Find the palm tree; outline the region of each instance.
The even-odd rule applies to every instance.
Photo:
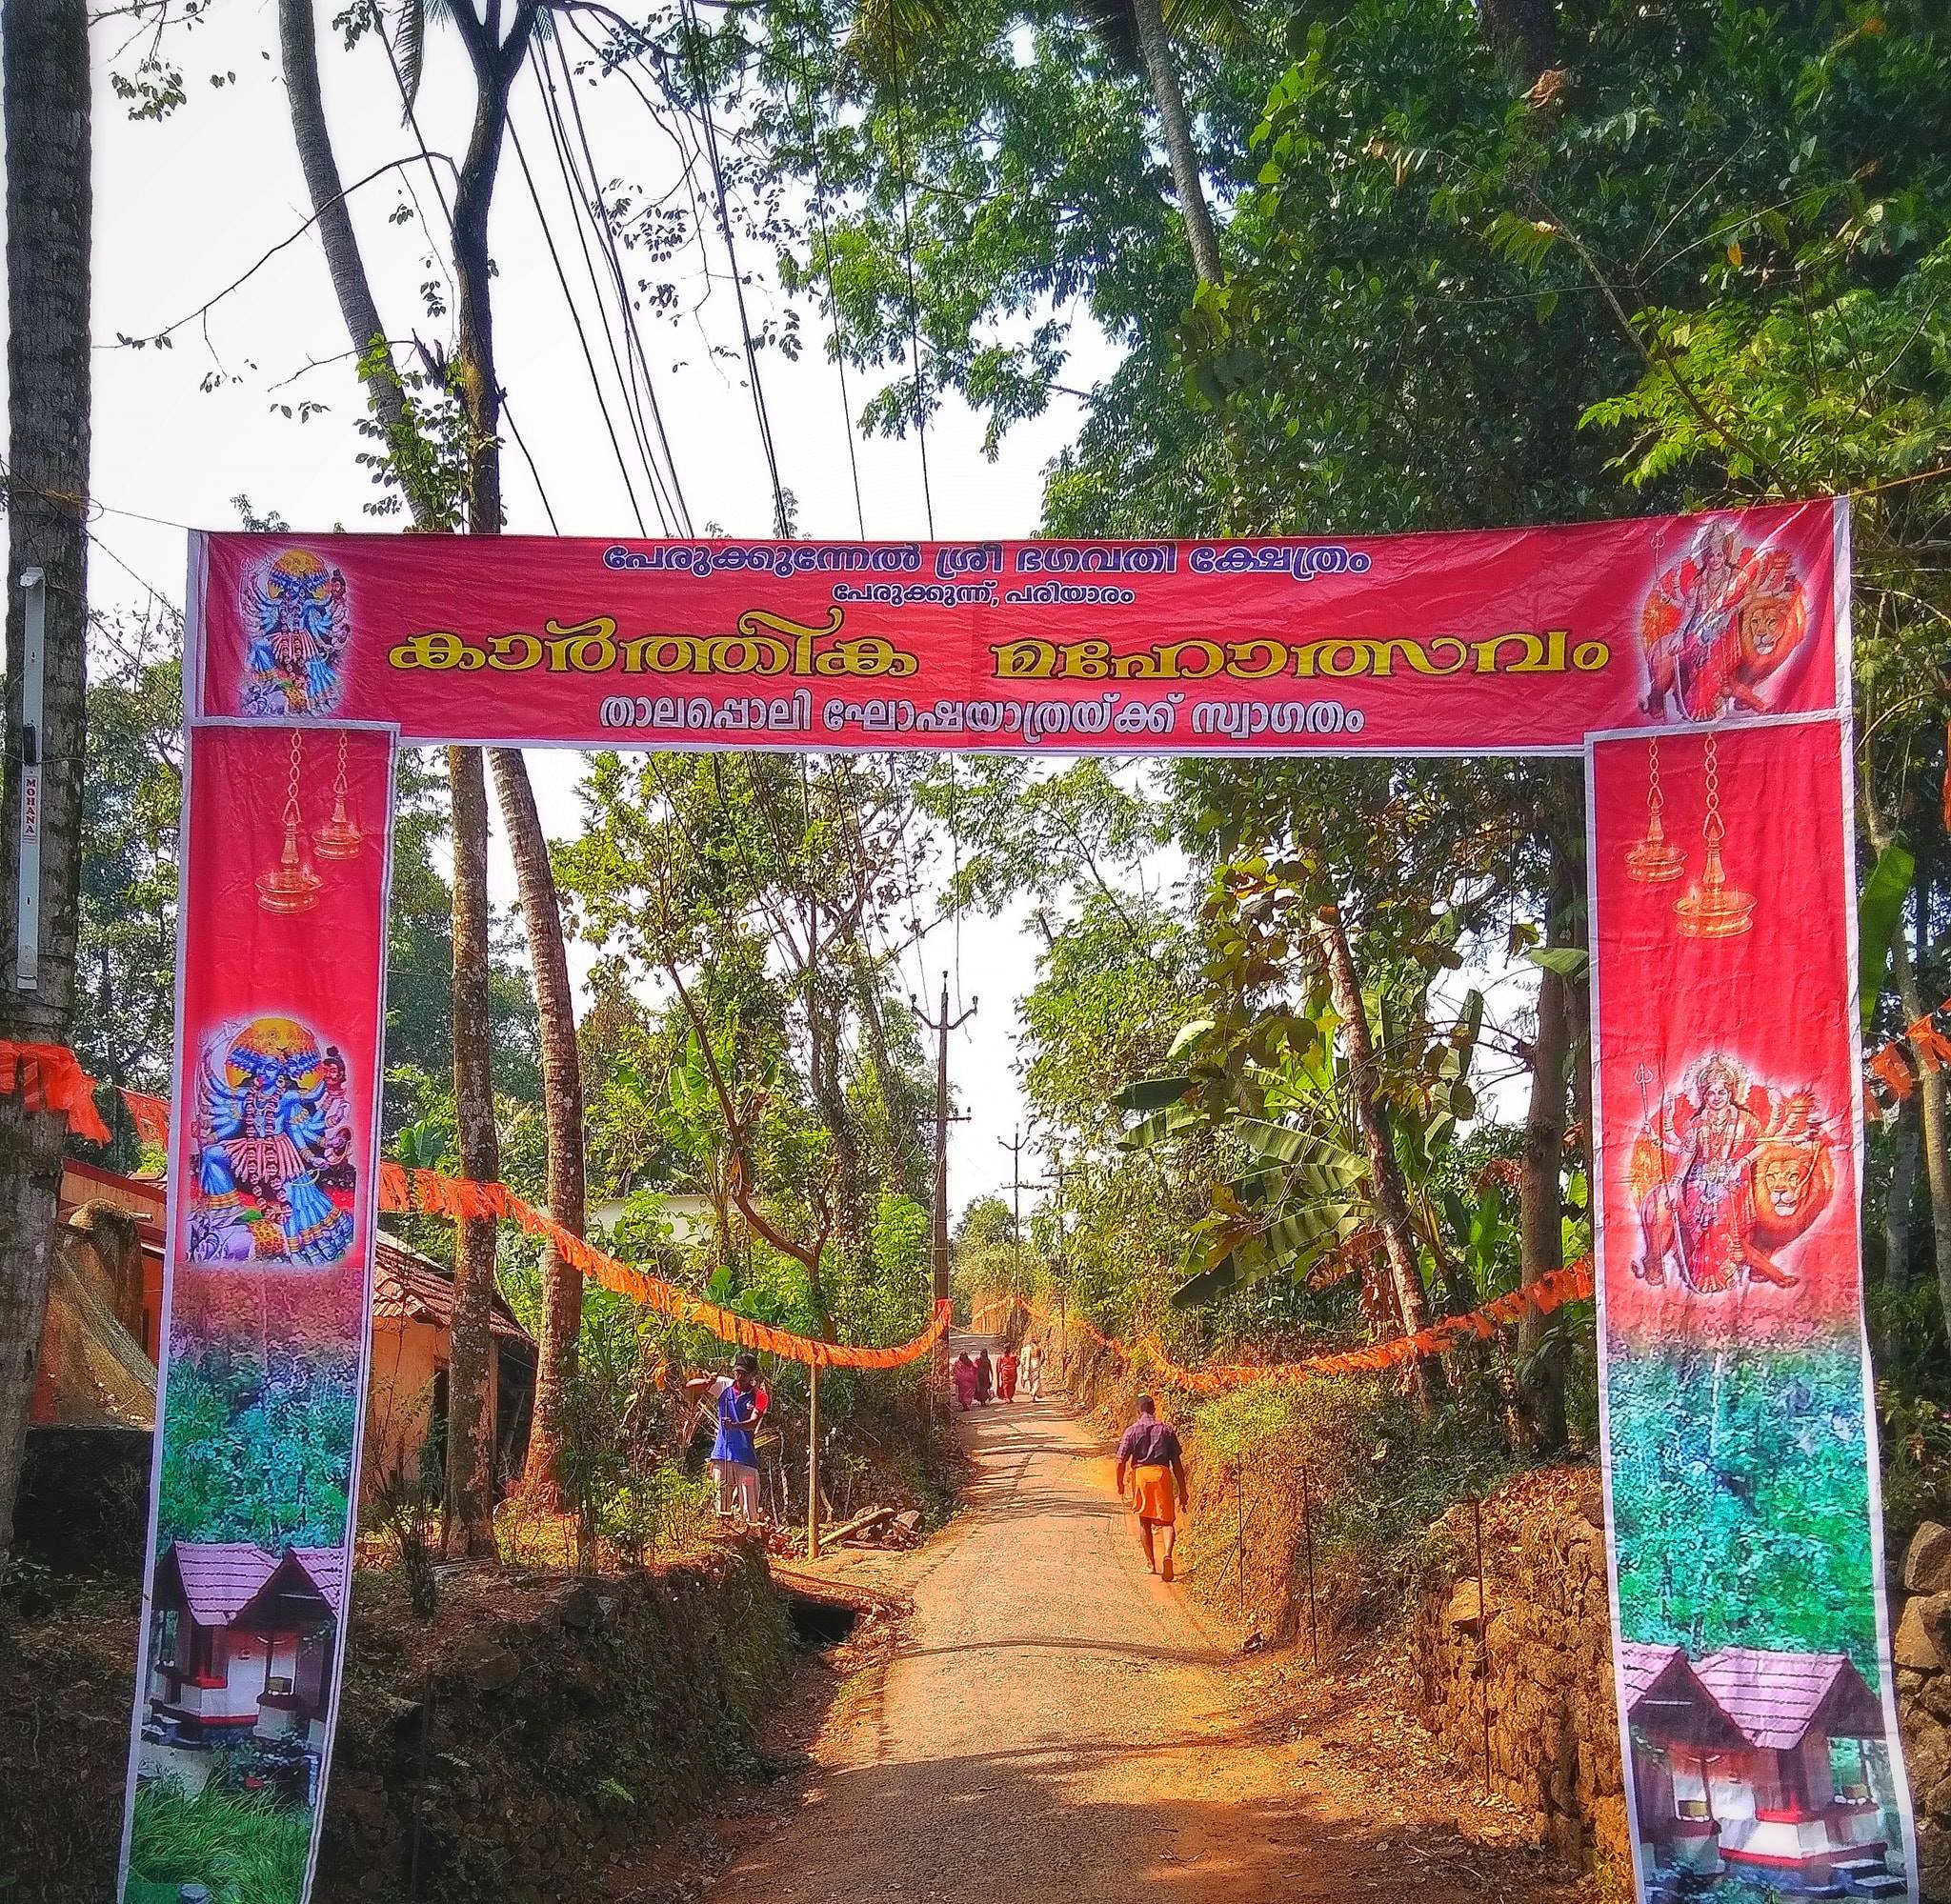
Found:
[[[90,451],[91,114],[88,14],[84,0],[9,0],[4,15],[4,52],[10,418],[6,721],[8,768],[0,822],[0,1037],[25,1043],[67,1043],[74,977],[84,742],[87,511]],[[0,1573],[4,1573],[25,1440],[27,1407],[38,1358],[67,1125],[64,1112],[29,1109],[20,1093],[0,1096]],[[31,740],[39,762],[41,810],[37,980],[26,990],[17,986],[19,836],[23,778],[23,664],[27,635],[24,572],[39,569],[45,614],[41,713]]]
[[[1153,101],[1197,277],[1202,283],[1218,283],[1223,271],[1216,229],[1194,140],[1184,87],[1173,43],[1174,33],[1228,37],[1241,23],[1237,0],[1082,0],[1076,11],[1096,29],[1113,50],[1142,65]],[[924,61],[955,20],[955,0],[863,0],[848,46],[864,71],[897,90],[901,71]]]
[[[476,110],[469,147],[456,180],[453,258],[461,308],[455,371],[470,445],[467,483],[468,527],[478,534],[502,528],[499,429],[501,398],[493,353],[487,222],[508,114],[508,95],[533,40],[538,9],[524,3],[502,37],[493,7],[485,20],[462,5],[447,10],[476,71]],[[578,1235],[586,1219],[583,1109],[573,1008],[557,892],[533,792],[519,751],[493,750],[490,758],[515,870],[536,992],[541,1041],[551,1214]],[[454,898],[456,1091],[464,1171],[479,1180],[496,1174],[486,1009],[486,806],[478,750],[450,750],[456,868]],[[384,350],[385,333],[347,209],[322,102],[311,0],[279,0],[280,31],[293,131],[332,282],[351,341],[364,362]],[[580,1274],[551,1247],[541,1258],[544,1302],[528,1481],[552,1502],[557,1491],[565,1393],[574,1368],[583,1299]],[[489,1410],[486,1282],[493,1275],[493,1226],[463,1224],[456,1262],[458,1358],[483,1369],[480,1388],[451,1374],[450,1420],[486,1423]],[[368,401],[391,446],[412,426],[399,379],[380,370],[367,377]],[[415,0],[401,14],[408,102],[417,89],[426,19],[425,0]],[[432,500],[408,487],[407,503],[420,530],[445,529]],[[463,1010],[458,988],[476,985],[471,950],[464,973],[462,945],[479,948],[479,1005]],[[479,892],[463,892],[462,864],[480,878]],[[483,1491],[493,1482],[490,1474],[471,1474],[470,1485]],[[461,1298],[477,1280],[485,1283],[480,1301]],[[481,1050],[464,1054],[462,1044],[478,1036]],[[480,836],[462,838],[478,814]]]

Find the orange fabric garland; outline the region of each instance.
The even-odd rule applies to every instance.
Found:
[[[1088,1336],[1127,1365],[1149,1361],[1167,1383],[1194,1393],[1212,1393],[1253,1383],[1294,1381],[1316,1375],[1381,1371],[1404,1362],[1450,1351],[1465,1341],[1488,1339],[1498,1328],[1518,1320],[1530,1309],[1548,1314],[1567,1301],[1591,1294],[1596,1285],[1589,1257],[1542,1276],[1529,1288],[1508,1292],[1468,1314],[1445,1318],[1418,1332],[1358,1350],[1332,1353],[1282,1364],[1214,1365],[1191,1370],[1174,1362],[1154,1336],[1134,1347],[1104,1335],[1080,1315],[1068,1318]],[[1018,1296],[1013,1300],[1030,1315],[1048,1326],[1052,1319],[1048,1311]]]
[[[904,1366],[926,1356],[950,1327],[951,1306],[939,1303],[929,1328],[903,1344],[881,1348],[835,1344],[774,1328],[701,1299],[673,1284],[610,1255],[523,1201],[504,1184],[476,1182],[383,1161],[380,1168],[379,1201],[381,1210],[396,1213],[426,1213],[456,1220],[507,1220],[547,1242],[590,1280],[679,1321],[694,1324],[738,1346],[818,1367],[887,1370]]]
[[[75,1054],[67,1047],[0,1040],[0,1094],[19,1093],[29,1110],[64,1112],[71,1132],[97,1143],[108,1144],[111,1134],[94,1104],[95,1082],[83,1071]]]

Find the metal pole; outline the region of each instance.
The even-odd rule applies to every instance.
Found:
[[[949,1013],[948,978],[944,973],[939,1020],[936,1114],[937,1144],[933,1244],[934,1269],[934,1294],[936,1305],[950,1299],[950,1265],[948,1240],[948,1180],[947,1137],[949,1104],[948,1053]]]
[[[18,992],[37,992],[41,890],[43,675],[45,645],[46,584],[44,571],[36,566],[22,569],[19,579],[24,598],[24,641],[20,743],[21,796],[18,827],[16,962],[13,983]]]
[[[1236,1460],[1237,1548],[1237,1588],[1240,1619],[1244,1619],[1245,1593],[1244,1572],[1245,1568],[1243,1488],[1243,1462]]]
[[[816,1363],[809,1364],[809,1440],[808,1462],[809,1491],[808,1516],[808,1560],[819,1558],[820,1507],[818,1392],[819,1388],[819,1369]]]
[[[1303,1463],[1300,1483],[1312,1665],[1318,1669],[1318,1639],[1315,1563],[1307,1471]]]
[[[998,1145],[1012,1153],[1013,1161],[1012,1186],[1014,1196],[1013,1215],[1014,1225],[1014,1240],[1019,1245],[1023,1240],[1020,1201],[1022,1190],[1025,1186],[1020,1174],[1020,1160],[1024,1143],[1020,1126],[1016,1126],[1012,1140],[997,1139]]]
[[[1480,1497],[1472,1500],[1478,1594],[1478,1633],[1479,1652],[1478,1668],[1482,1682],[1483,1774],[1486,1794],[1492,1790],[1492,1741],[1490,1697],[1490,1665],[1488,1650],[1488,1620]]]

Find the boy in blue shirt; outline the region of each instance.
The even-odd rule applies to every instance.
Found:
[[[756,1524],[761,1517],[759,1481],[754,1435],[759,1413],[755,1392],[757,1387],[757,1360],[751,1352],[741,1352],[734,1361],[732,1382],[720,1393],[716,1406],[717,1427],[711,1458],[721,1483],[720,1497],[746,1524]]]

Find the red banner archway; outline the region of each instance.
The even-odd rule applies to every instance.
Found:
[[[1863,1143],[1855,1021],[1846,507],[1822,502],[1699,517],[1457,534],[1172,543],[682,543],[276,534],[195,537],[185,672],[188,736],[165,1363],[131,1780],[196,1782],[214,1738],[260,1741],[280,1801],[316,1814],[325,1784],[345,1623],[374,1224],[391,777],[400,744],[454,741],[589,748],[1582,754],[1590,797],[1597,1264],[1619,1686],[1642,1896],[1686,1874],[1784,1884],[1878,1859],[1916,1889],[1888,1654],[1857,1230]],[[290,1404],[339,1424],[334,1489],[299,1511],[198,1499],[172,1486],[171,1430],[213,1361],[243,1358]],[[1791,1741],[1749,1720],[1848,1668],[1880,1693],[1881,1727],[1834,1754],[1815,1717]],[[1651,1692],[1680,1657],[1719,1714],[1712,1755]],[[1767,1557],[1792,1549],[1803,1592]],[[230,1432],[270,1433],[262,1411]]]

